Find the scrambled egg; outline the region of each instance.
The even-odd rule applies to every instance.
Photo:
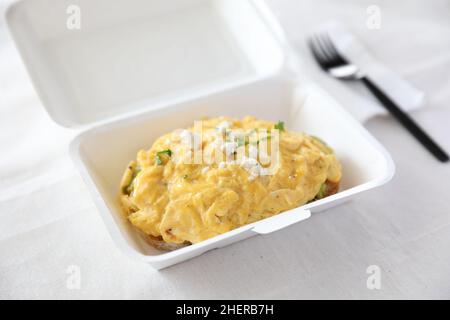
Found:
[[[341,178],[341,166],[331,148],[319,139],[302,133],[297,133],[285,129],[283,122],[276,123],[260,120],[253,117],[246,117],[241,120],[223,117],[202,120],[201,127],[195,126],[186,130],[178,129],[157,139],[149,150],[139,150],[136,161],[130,162],[122,178],[120,199],[129,221],[146,235],[160,239],[169,244],[196,243],[242,226],[299,206],[315,199],[323,197],[337,191],[337,186]],[[261,143],[265,141],[268,146],[264,152],[255,153]],[[199,153],[211,155],[208,161],[195,155]],[[267,158],[276,159],[275,164],[267,164]],[[335,185],[335,190],[326,190],[328,185]]]

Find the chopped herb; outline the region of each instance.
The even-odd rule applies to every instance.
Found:
[[[172,153],[173,152],[169,149],[168,149],[158,152],[155,158],[155,161],[157,165],[162,165],[163,163],[161,156],[166,155],[170,157],[171,157]]]
[[[133,189],[133,183],[131,182],[128,186],[124,186],[123,190],[122,190],[124,194],[129,195],[130,195]]]
[[[317,199],[321,199],[325,197],[327,192],[327,185],[326,183],[322,183],[322,185],[320,187],[319,191],[316,196],[315,198]]]
[[[188,174],[184,174],[183,177],[183,179],[188,179],[189,175]]]
[[[158,155],[166,154],[170,157],[172,155],[172,151],[169,149],[168,149],[158,152]]]
[[[131,180],[128,186],[125,187],[123,191],[125,194],[130,195],[132,192],[134,188],[134,183],[137,176],[140,172],[141,171],[141,167],[139,166],[137,166],[133,172]]]
[[[279,121],[279,122],[275,124],[274,128],[277,129],[281,131],[285,131],[284,121],[283,123],[283,121]]]

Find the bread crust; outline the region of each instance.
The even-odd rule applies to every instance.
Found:
[[[147,235],[146,234],[146,238],[147,242],[155,248],[162,251],[171,251],[179,249],[187,246],[192,244],[189,242],[185,242],[180,244],[174,243],[170,243],[166,242],[161,238],[163,237],[155,237]]]
[[[339,189],[339,181],[337,182],[333,182],[329,180],[328,180],[324,183],[326,183],[327,187],[325,195],[325,197],[332,195],[337,193]]]

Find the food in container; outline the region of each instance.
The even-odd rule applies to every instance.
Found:
[[[282,121],[276,123],[249,116],[242,119],[219,117],[197,121],[195,126],[187,129],[177,129],[158,138],[149,150],[139,150],[137,158],[128,164],[120,184],[120,200],[127,218],[133,226],[140,230],[150,244],[161,250],[173,250],[193,243],[197,243],[240,227],[300,206],[311,201],[323,198],[337,192],[342,173],[341,165],[331,148],[319,138],[287,129]]]

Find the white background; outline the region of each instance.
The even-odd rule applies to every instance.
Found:
[[[365,194],[355,201],[313,216],[307,221],[271,235],[253,238],[159,272],[123,256],[112,243],[81,180],[75,172],[67,155],[67,145],[75,132],[54,125],[40,105],[1,19],[0,30],[0,298],[151,298],[155,299],[188,298],[450,298],[450,164],[439,164],[390,117],[377,117],[365,125],[390,151],[397,166],[397,174],[388,185]],[[338,99],[345,85],[337,86],[317,69],[305,47],[305,35],[319,24],[330,19],[338,19],[357,35],[376,57],[427,94],[426,107],[412,114],[446,149],[450,151],[450,1],[415,1],[317,1],[269,0],[269,4],[279,19],[310,74]],[[380,6],[382,15],[381,30],[369,30],[366,26],[366,8],[374,3]],[[366,286],[366,267],[377,264],[381,269],[381,290],[369,290]],[[71,265],[78,266],[81,274],[80,289],[69,290]],[[0,10],[4,10],[7,1],[0,0]]]

